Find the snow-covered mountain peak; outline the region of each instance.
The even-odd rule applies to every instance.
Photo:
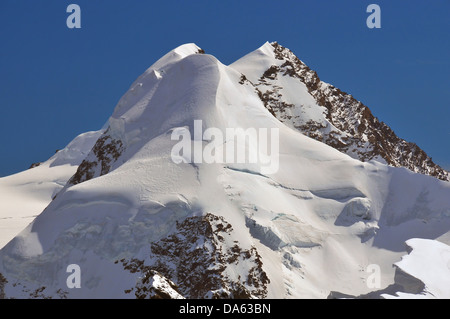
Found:
[[[277,43],[265,44],[260,48],[252,52],[230,65],[243,74],[257,87],[267,109],[284,124],[305,134],[312,138],[325,143],[354,158],[364,161],[374,160],[398,167],[405,167],[413,171],[433,176],[446,181],[450,180],[450,174],[434,163],[428,155],[414,143],[407,142],[396,135],[393,130],[373,115],[369,108],[349,94],[331,85],[320,80],[319,76],[304,63],[290,50]]]
[[[171,66],[181,60],[191,55],[200,54],[204,54],[204,51],[194,43],[189,43],[180,46],[170,51],[153,64],[141,75],[134,81],[127,92],[122,97],[119,101],[115,109],[114,113],[116,116],[120,116],[125,113],[141,99],[151,90],[156,87],[159,80],[161,80]]]
[[[392,267],[405,252],[404,241],[418,237],[450,242],[450,184],[406,169],[389,166],[381,160],[361,162],[355,154],[376,154],[373,147],[383,148],[372,140],[381,129],[368,109],[345,93],[325,83],[290,51],[276,43],[267,43],[229,66],[191,44],[178,47],[162,57],[138,78],[120,100],[104,129],[97,135],[82,135],[82,140],[70,145],[75,149],[85,149],[87,137],[95,137],[96,141],[62,190],[58,188],[48,205],[36,219],[0,251],[0,295],[16,297],[131,298],[181,297],[202,298],[270,298],[327,297],[334,291],[358,296],[391,285],[396,273]],[[80,289],[70,289],[67,285],[67,266],[77,264],[82,272]],[[243,140],[244,159],[220,157],[237,138]],[[378,288],[367,284],[367,268],[377,264],[381,270]],[[277,169],[268,173],[264,170],[266,157],[259,156],[268,150],[276,159]],[[264,149],[252,144],[270,131],[273,138]],[[189,148],[174,152],[180,141],[186,141]],[[70,161],[73,152],[68,150],[65,158]],[[397,146],[391,138],[389,146]]]
[[[266,55],[270,57],[275,57],[273,47],[271,43],[267,41],[259,48],[254,52],[258,52],[264,55]]]
[[[167,53],[152,65],[148,70],[157,70],[161,69],[170,64],[178,61],[190,55],[204,53],[204,51],[194,43],[188,43],[179,46],[172,50]]]
[[[193,54],[197,54],[203,51],[201,48],[194,43],[188,43],[181,45],[174,49],[172,51],[184,57]]]

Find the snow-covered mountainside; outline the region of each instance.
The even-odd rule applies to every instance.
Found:
[[[78,166],[84,159],[89,152],[100,135],[101,131],[82,133],[68,144],[64,149],[60,150],[48,160],[42,163],[36,163],[31,166],[34,168],[6,177],[0,178],[0,248],[4,246],[9,241],[33,221],[36,216],[40,214],[51,201],[54,196],[58,193],[77,170]]]
[[[320,80],[316,72],[312,70],[299,59],[288,49],[275,42],[265,45],[230,65],[243,74],[243,81],[247,80],[252,82],[258,90],[267,109],[282,122],[308,136],[325,143],[352,157],[363,161],[376,160],[397,167],[405,167],[415,172],[434,176],[445,181],[450,181],[449,173],[433,162],[427,154],[415,144],[406,141],[398,137],[389,126],[379,120],[371,113],[370,109],[351,95],[346,93],[331,85]]]
[[[302,80],[281,71],[289,66],[279,58],[287,52],[275,44],[267,44],[230,66],[225,65],[193,44],[185,44],[166,54],[139,77],[121,99],[104,129],[98,132],[87,153],[72,168],[71,177],[64,175],[65,185],[52,190],[50,203],[29,225],[0,251],[0,297],[38,298],[326,298],[334,294],[358,296],[373,293],[384,296],[380,291],[394,284],[397,269],[393,267],[407,252],[405,241],[415,238],[425,238],[450,245],[450,183],[403,168],[394,167],[368,157],[363,162],[305,134],[291,126],[311,120],[322,125],[316,129],[316,133],[341,139],[351,135],[337,127],[339,112],[331,122],[326,107],[319,105]],[[198,160],[198,149],[206,154],[215,146],[214,158],[233,149],[235,139],[241,141],[248,160],[216,161]],[[266,148],[254,147],[250,133],[252,129],[260,133],[272,133]],[[369,269],[375,264],[379,269],[378,285],[372,286]],[[267,150],[271,150],[278,169],[267,170]],[[174,151],[185,135],[192,150]],[[228,132],[233,128],[234,136],[219,140],[217,132]],[[286,121],[282,107],[291,112],[294,122]],[[69,284],[76,274],[80,280],[79,288]],[[79,265],[79,273],[67,272],[71,265]],[[450,276],[450,270],[440,266],[441,276]],[[50,169],[52,165],[42,165],[29,171]],[[355,152],[363,149],[356,141],[352,146]],[[198,122],[204,134],[198,134]],[[372,122],[364,122],[368,130]],[[369,140],[364,147],[370,149]],[[422,261],[433,263],[435,259]]]

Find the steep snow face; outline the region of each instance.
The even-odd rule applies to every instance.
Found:
[[[276,43],[266,43],[260,48],[230,65],[240,72],[258,88],[260,95],[266,106],[274,116],[287,125],[315,139],[325,143],[353,157],[363,161],[376,160],[397,167],[405,167],[415,172],[434,176],[445,181],[450,181],[449,173],[434,163],[430,157],[416,145],[400,138],[385,124],[372,115],[370,109],[350,95],[319,79],[318,75],[295,56],[293,52]]]
[[[332,290],[357,295],[375,290],[366,284],[365,270],[370,263],[380,265],[382,287],[391,284],[395,274],[392,266],[405,252],[403,244],[406,239],[421,237],[450,242],[450,184],[400,168],[394,168],[375,161],[363,163],[285,125],[272,115],[260,86],[250,75],[244,76],[234,67],[226,66],[194,45],[190,44],[171,51],[140,76],[119,102],[105,128],[71,179],[42,213],[22,232],[0,251],[0,272],[9,282],[4,288],[6,296],[25,297],[29,296],[131,298],[185,297],[208,298],[253,297],[292,298],[307,297],[326,298]],[[237,137],[245,141],[244,148],[247,159],[253,154],[257,161],[225,162],[190,161],[190,151],[173,158],[173,149],[179,142],[173,135],[188,133],[193,152],[207,149],[213,137],[194,133],[198,128],[194,123],[201,123],[201,132],[211,128],[224,133],[224,140],[214,140],[216,149],[224,151],[234,140],[226,137],[226,129],[234,129]],[[278,139],[270,142],[277,145],[278,170],[264,171],[264,150],[254,146],[247,134],[249,128],[261,132],[278,131]],[[311,108],[310,116],[320,118],[320,113],[313,112],[314,102],[302,85],[286,77],[284,85],[294,101],[297,88]],[[81,289],[68,289],[67,284],[67,265],[78,264],[81,270]],[[274,51],[269,44],[260,49],[261,63],[269,65]],[[203,286],[195,285],[200,277]]]
[[[82,133],[72,141],[63,149],[59,151],[48,160],[31,169],[6,177],[0,178],[0,247],[2,247],[28,225],[50,203],[52,199],[63,187],[69,179],[76,171],[78,166],[84,159],[89,152],[100,135],[101,131]]]
[[[191,43],[180,46],[166,54],[150,67],[140,76],[132,84],[128,91],[120,100],[114,111],[113,118],[119,118],[125,114],[130,108],[134,107],[140,109],[145,108],[146,103],[150,100],[153,94],[157,89],[159,81],[174,64],[190,55],[203,53],[203,50],[194,44]]]

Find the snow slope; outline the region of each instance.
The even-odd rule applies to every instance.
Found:
[[[76,171],[78,166],[83,160],[94,144],[100,135],[100,131],[82,133],[72,141],[63,149],[59,151],[48,160],[31,169],[6,177],[0,178],[0,247],[2,247],[28,225],[36,216],[40,214],[53,198],[63,187],[69,179]]]
[[[385,294],[381,295],[385,298],[429,298],[450,299],[450,246],[434,240],[413,238],[405,242],[409,248],[409,254],[403,257],[401,261],[394,264],[398,269],[409,277],[411,281],[416,281],[416,287],[418,280],[421,285],[421,291],[411,292],[397,292],[395,296]]]
[[[106,127],[69,181],[36,219],[0,251],[0,272],[8,281],[4,289],[6,296],[18,297],[121,298],[148,298],[166,296],[205,298],[218,297],[325,298],[333,291],[356,295],[367,293],[375,289],[368,286],[366,269],[371,263],[381,266],[381,289],[394,281],[395,270],[391,266],[405,254],[404,242],[410,238],[423,237],[450,243],[450,183],[373,161],[364,163],[350,157],[283,124],[268,111],[256,86],[234,67],[224,65],[213,56],[205,54],[194,44],[186,44],[165,55],[136,80],[117,105]],[[175,163],[172,158],[172,150],[179,140],[172,140],[173,133],[194,132],[195,120],[202,120],[203,129],[216,128],[223,132],[230,128],[242,128],[236,135],[243,137],[246,129],[267,130],[274,129],[279,131],[279,170],[266,173],[263,152],[247,141],[245,148],[248,155],[252,154],[259,160],[254,163]],[[67,288],[67,265],[78,264],[81,270],[81,289]],[[210,141],[192,134],[192,145],[206,147]],[[297,89],[286,80],[282,94],[294,96]],[[225,150],[230,140],[217,142],[218,149]],[[178,158],[187,160],[189,153],[182,153]]]

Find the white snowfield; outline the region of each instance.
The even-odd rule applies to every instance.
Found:
[[[450,241],[450,183],[374,161],[363,163],[284,125],[268,112],[251,82],[253,68],[269,67],[274,55],[270,44],[266,44],[239,63],[227,67],[211,55],[199,54],[200,48],[193,44],[183,45],[165,55],[136,80],[117,105],[105,130],[76,138],[86,144],[78,152],[84,156],[59,161],[52,159],[38,167],[16,175],[0,179],[0,217],[9,219],[0,219],[0,229],[14,229],[8,234],[0,233],[3,243],[9,242],[0,252],[0,272],[8,281],[4,288],[7,297],[26,298],[30,295],[77,298],[135,298],[130,292],[142,278],[124,268],[120,260],[138,258],[150,263],[156,260],[152,243],[172,238],[182,221],[209,213],[222,218],[233,227],[233,232],[215,246],[225,251],[238,243],[241,251],[257,251],[268,279],[266,298],[326,298],[333,292],[357,296],[384,289],[394,283],[396,265],[425,283],[427,296],[446,297],[450,295],[448,253]],[[261,163],[217,164],[173,163],[170,152],[177,141],[171,140],[171,133],[178,128],[193,130],[194,120],[202,120],[204,128],[215,127],[225,132],[227,128],[279,128],[279,170],[273,174],[261,174]],[[87,154],[101,134],[121,143],[120,156],[108,159],[107,173],[101,174],[96,170],[92,177],[77,183],[64,184],[75,172],[82,159],[98,157],[98,150]],[[235,255],[221,275],[234,282],[247,278],[251,258]],[[283,93],[311,104],[310,118],[318,114],[306,89],[290,78],[283,81]],[[81,269],[81,289],[68,289],[66,267],[77,263]],[[369,286],[367,266],[377,264],[380,269],[379,287]],[[215,237],[193,243],[211,253]],[[151,282],[152,287],[164,287],[168,281],[158,273]],[[181,269],[179,274],[168,278],[180,287]],[[406,253],[405,241],[413,248],[412,253],[400,261]],[[167,295],[189,297],[171,289]],[[16,230],[33,221],[16,236]],[[407,293],[398,292],[400,297],[412,297]],[[433,274],[428,274],[427,269],[439,269]],[[241,81],[243,72],[250,81]],[[412,238],[427,238],[426,243]],[[229,287],[214,287],[227,292]]]

